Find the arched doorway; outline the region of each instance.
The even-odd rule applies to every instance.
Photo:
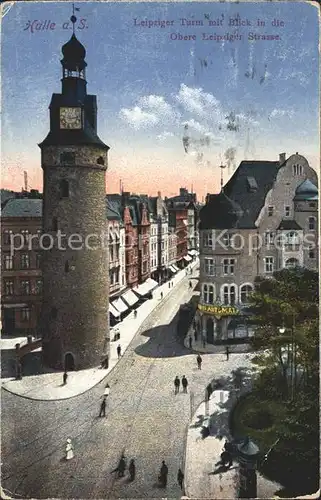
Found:
[[[74,356],[69,352],[65,354],[64,367],[64,368],[66,372],[75,370],[75,365]]]
[[[212,344],[214,344],[214,325],[212,317],[207,319],[206,327],[207,339],[207,343]]]

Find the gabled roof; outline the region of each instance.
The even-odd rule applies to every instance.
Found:
[[[200,210],[200,219],[199,228],[200,230],[213,229],[225,229],[239,227],[239,220],[243,217],[243,212],[240,206],[226,195],[224,191],[222,191],[218,194],[214,195],[209,195],[207,204]]]
[[[279,227],[276,229],[281,230],[302,230],[302,227],[294,220],[290,220],[286,219],[281,221]]]
[[[243,216],[238,220],[238,228],[251,228],[255,227],[255,222],[261,210],[268,192],[272,187],[281,165],[278,161],[242,161],[238,168],[224,187],[224,191],[226,195],[240,205],[243,211]]]
[[[14,198],[8,200],[5,206],[2,211],[2,217],[37,217],[42,218],[42,199],[32,199],[26,198],[14,199]]]

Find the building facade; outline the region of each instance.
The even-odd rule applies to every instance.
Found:
[[[102,357],[108,354],[109,345],[108,298],[108,247],[99,243],[99,238],[106,236],[106,211],[105,192],[108,146],[97,136],[97,109],[96,96],[87,94],[85,70],[87,65],[85,61],[86,50],[73,34],[69,41],[62,47],[62,94],[53,94],[50,105],[50,132],[39,146],[41,150],[41,163],[43,171],[43,231],[53,242],[52,249],[42,252],[43,298],[40,326],[43,343],[42,349],[44,363],[52,368],[68,370],[89,368],[100,364]],[[59,238],[61,234],[65,235],[66,249],[62,250]]]
[[[107,204],[107,216],[108,232],[109,252],[108,256],[109,278],[109,292],[110,298],[122,292],[126,287],[125,260],[125,230],[119,212],[113,209],[107,198],[106,200]]]
[[[201,292],[197,318],[198,326],[206,342],[213,343],[225,341],[236,336],[245,337],[251,334],[247,321],[246,307],[249,295],[254,289],[254,281],[257,276],[271,277],[275,271],[288,267],[302,266],[312,269],[318,270],[318,199],[317,176],[304,157],[297,153],[286,159],[283,153],[277,162],[253,161],[243,161],[219,194],[207,196],[206,205],[200,210],[200,288]]]
[[[42,300],[42,280],[40,243],[42,219],[42,200],[12,198],[7,201],[2,211],[1,221],[2,243],[2,285],[1,308],[2,333],[9,335],[36,335]]]

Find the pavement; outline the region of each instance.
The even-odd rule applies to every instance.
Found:
[[[233,499],[238,497],[238,464],[234,462],[230,469],[222,468],[218,463],[226,440],[231,440],[229,429],[229,414],[239,395],[250,390],[253,375],[248,375],[241,389],[237,390],[230,382],[225,383],[229,390],[224,389],[224,381],[220,390],[214,390],[208,402],[203,401],[198,407],[193,415],[187,432],[184,481],[185,494],[189,498]],[[282,486],[265,478],[257,472],[257,498],[274,498],[276,493]],[[232,358],[236,356],[236,352],[240,353],[240,346],[244,353],[248,350],[248,345],[231,346],[230,353]],[[225,352],[224,346],[209,346],[214,348],[209,352],[220,354]],[[210,431],[210,435],[204,439],[202,435],[202,429],[205,425]],[[198,347],[201,342],[195,344],[194,340],[192,348],[202,352]],[[187,348],[190,332],[187,333],[184,343]],[[251,359],[251,354],[247,354],[247,359]]]
[[[192,262],[183,270],[179,271],[172,279],[173,286],[170,289],[167,282],[156,288],[153,292],[153,298],[145,301],[137,310],[137,316],[135,319],[133,311],[121,322],[115,327],[110,330],[110,346],[109,365],[108,369],[102,368],[98,366],[91,369],[68,372],[68,377],[67,384],[63,385],[62,377],[63,373],[51,370],[46,373],[24,376],[21,381],[11,377],[7,378],[2,378],[2,388],[12,393],[26,398],[43,401],[68,399],[84,393],[101,382],[115,367],[119,360],[117,353],[117,345],[121,345],[122,356],[126,351],[144,322],[160,305],[166,298],[169,294],[174,294],[176,286],[186,277],[186,273],[185,269],[195,270],[199,263],[199,259]],[[22,346],[27,343],[27,339],[23,337],[11,339],[1,339],[1,350],[5,350],[14,349],[15,343],[20,342]],[[120,340],[113,341],[115,329],[120,333]],[[163,292],[163,299],[160,297]]]

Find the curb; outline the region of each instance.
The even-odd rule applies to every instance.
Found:
[[[45,401],[49,402],[54,401],[60,401],[69,400],[75,398],[84,394],[95,387],[97,387],[105,378],[109,376],[122,358],[122,356],[105,376],[95,384],[88,388],[83,391],[71,396],[63,398],[43,399],[33,397],[25,395],[19,394],[5,387],[1,383],[1,388],[11,394],[13,394],[18,397],[34,401]],[[170,297],[171,293],[170,291],[150,312],[145,318],[142,323],[138,328],[136,332],[125,349],[124,352],[128,349],[143,327],[145,322],[149,319],[152,314],[159,309],[160,305]],[[181,279],[177,280],[177,285],[182,282],[183,278],[187,276],[183,274]],[[170,290],[174,292],[175,286]]]

